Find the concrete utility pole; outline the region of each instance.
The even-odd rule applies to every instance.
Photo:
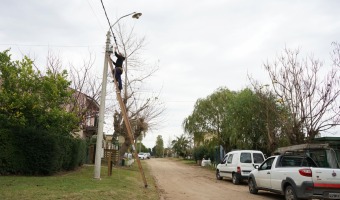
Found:
[[[112,25],[110,25],[110,28],[108,32],[107,31],[106,48],[104,62],[103,76],[102,83],[102,87],[100,103],[99,117],[97,138],[96,145],[95,163],[94,176],[95,179],[100,179],[101,165],[102,144],[103,138],[104,115],[105,110],[105,106],[106,90],[107,82],[108,66],[110,55],[112,52],[110,48],[110,36],[111,38],[110,29],[112,33],[114,40],[117,46],[117,44],[116,39],[112,30],[112,27],[121,19],[128,16],[132,15],[132,18],[138,19],[142,14],[143,13],[138,13],[134,12],[129,14],[128,14],[121,17]],[[147,186],[145,177],[144,176],[144,181],[146,186]],[[112,65],[111,61],[110,64]]]
[[[102,83],[102,87],[100,101],[99,117],[98,128],[97,138],[96,145],[95,164],[94,173],[94,178],[96,179],[100,179],[101,168],[101,164],[102,144],[103,136],[104,116],[105,108],[106,88],[107,84],[108,64],[109,60],[108,60],[110,53],[109,54],[110,48],[110,39],[111,35],[109,30],[106,36],[107,36],[106,41],[106,48],[105,52],[104,65]]]

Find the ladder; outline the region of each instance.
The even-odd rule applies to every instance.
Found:
[[[112,74],[114,78],[114,82],[116,89],[116,95],[122,112],[125,123],[126,128],[128,133],[128,137],[132,146],[135,157],[137,161],[140,173],[141,173],[145,188],[147,188],[147,183],[143,169],[139,158],[136,149],[133,137],[131,125],[127,115],[126,107],[124,103],[123,102],[120,91],[118,88],[118,84],[115,78],[114,72],[114,68],[110,58],[110,54],[107,54],[108,58],[107,59],[109,63]]]

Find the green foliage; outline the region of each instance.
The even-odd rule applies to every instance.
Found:
[[[10,174],[17,173],[18,169],[21,169],[21,164],[25,163],[25,159],[23,155],[20,147],[17,140],[19,139],[17,136],[10,131],[5,129],[0,129],[0,174]]]
[[[155,156],[158,157],[163,157],[164,149],[164,143],[163,139],[161,135],[158,135],[156,140],[156,144],[154,148],[154,152],[153,150]]]
[[[8,173],[33,175],[38,174],[44,175],[51,174],[57,171],[73,169],[84,162],[86,151],[86,146],[85,141],[73,138],[70,133],[78,126],[79,122],[75,114],[66,111],[66,106],[70,102],[71,96],[70,84],[67,80],[67,75],[66,71],[59,73],[53,73],[49,70],[44,77],[40,73],[33,70],[33,63],[29,58],[25,57],[20,61],[11,61],[11,57],[8,50],[0,53],[0,153],[0,174],[8,174]]]
[[[285,109],[277,102],[275,96],[270,93],[255,92],[247,88],[238,92],[233,92],[225,88],[221,88],[204,99],[197,100],[193,113],[184,120],[183,125],[185,131],[194,137],[195,145],[198,146],[203,144],[206,137],[209,136],[216,140],[216,145],[222,145],[227,152],[233,149],[255,149],[270,153],[280,144],[284,143],[284,138],[280,133],[282,126],[280,122],[280,118]]]
[[[84,163],[86,152],[86,141],[83,140],[65,136],[62,134],[49,133],[43,130],[31,129],[30,128],[23,130],[18,129],[16,130],[10,130],[0,129],[0,151],[2,152],[0,155],[0,174],[14,174],[37,175],[49,175],[62,170],[72,170]]]
[[[201,160],[208,154],[208,150],[207,146],[203,145],[201,145],[199,146],[194,148],[193,151],[193,157],[195,161],[200,160]]]
[[[67,134],[77,127],[79,121],[74,114],[70,113],[65,110],[65,107],[71,98],[71,92],[68,88],[70,84],[66,79],[67,75],[66,71],[59,73],[53,73],[49,70],[45,76],[41,76],[40,73],[33,70],[33,62],[27,57],[20,61],[11,61],[11,60],[8,50],[0,53],[0,78],[1,82],[0,87],[0,127],[30,127],[40,129],[49,130],[53,129],[57,130],[61,133],[67,133]]]
[[[176,137],[176,139],[172,141],[172,149],[176,152],[178,156],[180,156],[184,158],[189,154],[189,140],[184,134],[180,135],[182,136]]]

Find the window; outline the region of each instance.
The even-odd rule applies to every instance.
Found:
[[[228,155],[227,153],[224,157],[222,162],[220,163],[225,164],[227,161]]]
[[[271,158],[270,158],[265,161],[260,167],[259,169],[262,170],[270,170],[272,166],[273,160],[274,162],[275,157]]]
[[[251,153],[241,153],[240,158],[240,162],[243,163],[252,163]]]
[[[230,154],[227,159],[227,163],[229,164],[232,163],[233,154]]]
[[[260,164],[261,163],[264,161],[263,155],[260,153],[253,153],[254,163]]]

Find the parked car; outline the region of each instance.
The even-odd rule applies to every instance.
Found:
[[[238,184],[243,180],[247,180],[250,173],[253,169],[255,169],[256,164],[257,166],[259,165],[265,160],[264,155],[261,151],[253,150],[235,150],[237,151],[232,151],[228,153],[224,156],[223,161],[219,164],[217,165],[216,170],[216,177],[218,180],[222,180],[224,178],[230,178],[234,184]]]
[[[265,161],[256,169],[251,172],[248,179],[249,191],[250,193],[255,194],[260,190],[265,190],[285,195],[285,199],[295,200],[298,199],[309,199],[313,198],[322,199],[340,199],[340,168],[324,168],[318,167],[317,163],[308,155],[303,156],[299,155],[278,155],[270,157]]]
[[[140,152],[138,155],[139,159],[147,159],[147,154],[143,152]]]
[[[151,154],[150,153],[146,153],[147,155],[147,159],[150,159],[151,158]]]

